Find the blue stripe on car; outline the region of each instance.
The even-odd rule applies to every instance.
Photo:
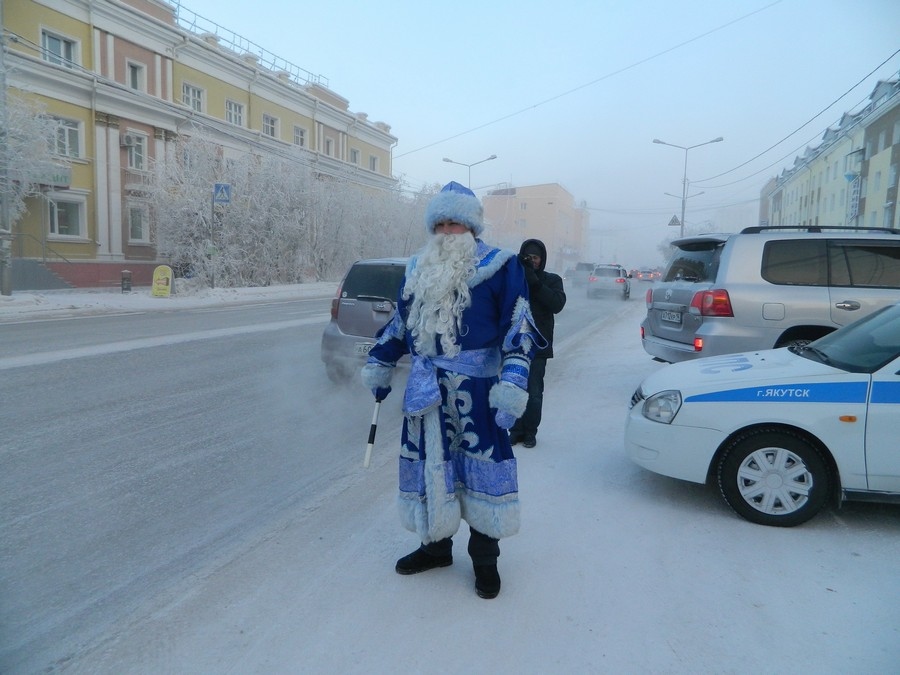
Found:
[[[687,397],[684,402],[773,402],[838,403],[866,403],[868,384],[864,382],[849,383],[777,384],[712,392]]]
[[[900,403],[900,382],[874,382],[871,400],[872,403],[878,403],[895,404]]]

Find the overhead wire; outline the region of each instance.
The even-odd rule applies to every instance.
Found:
[[[616,70],[514,112],[508,114],[466,130],[403,153],[395,155],[394,159],[407,156],[474,132],[530,111],[625,72],[631,70],[715,33],[719,32],[737,23],[741,22],[782,2],[782,0],[775,1],[716,27]]]
[[[741,180],[719,186],[711,186],[699,185],[701,183],[719,178],[735,171],[761,157],[789,139],[837,104],[839,102],[862,84],[876,72],[900,53],[900,49],[898,49],[886,59],[879,64],[840,96],[796,129],[783,138],[753,157],[727,171],[691,183],[699,187],[723,187],[735,184]],[[784,159],[784,158],[776,161],[773,165]],[[763,169],[755,173],[760,173]]]

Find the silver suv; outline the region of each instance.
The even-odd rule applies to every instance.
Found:
[[[325,365],[327,376],[335,383],[344,383],[356,374],[365,362],[368,352],[375,343],[375,335],[393,316],[407,262],[406,258],[360,260],[353,263],[339,286],[331,307],[331,319],[323,334],[321,344],[321,358]]]
[[[623,266],[615,264],[599,264],[594,267],[587,279],[587,298],[595,298],[601,296],[618,297],[624,300],[629,300],[631,287],[630,276]]]
[[[773,227],[749,227],[737,234],[708,234],[674,240],[676,251],[663,275],[646,294],[647,315],[640,328],[644,350],[659,361],[674,362],[714,355],[806,344],[879,308],[900,301],[900,230],[883,228],[856,230],[822,227],[801,228]]]

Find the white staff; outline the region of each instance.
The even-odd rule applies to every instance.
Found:
[[[371,455],[374,443],[381,402],[381,399],[376,398],[372,420],[369,432],[368,441],[366,449],[364,464],[364,468],[368,468],[370,463]]]

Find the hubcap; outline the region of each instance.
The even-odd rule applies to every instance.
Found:
[[[739,492],[745,501],[754,508],[766,514],[775,515],[782,515],[794,512],[806,504],[813,485],[813,477],[800,456],[783,448],[762,448],[745,457],[738,470],[737,479]]]

